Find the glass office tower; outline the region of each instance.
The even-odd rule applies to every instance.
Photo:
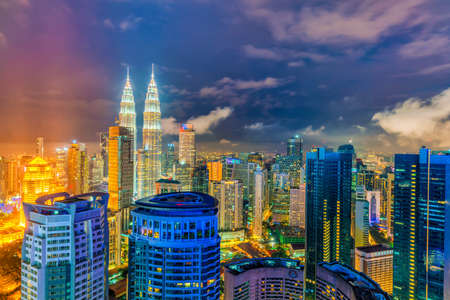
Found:
[[[351,234],[352,166],[352,154],[350,153],[328,151],[324,148],[317,148],[307,154],[306,161],[306,242],[305,291],[305,299],[315,299],[316,289],[316,268],[318,263],[338,261],[347,265],[352,266],[352,251],[354,244]]]
[[[220,238],[218,234],[217,205],[217,200],[207,194],[188,192],[164,194],[151,198],[144,198],[136,202],[137,208],[131,212],[133,227],[129,240],[129,254],[128,299],[219,299],[220,277]]]
[[[450,152],[434,152],[429,149],[422,148],[419,154],[396,154],[395,159],[394,212],[394,276],[393,294],[394,299],[450,299],[450,273],[445,271],[450,269],[450,208],[448,204],[450,193]]]

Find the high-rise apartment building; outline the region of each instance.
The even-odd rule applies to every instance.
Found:
[[[157,86],[155,82],[153,64],[152,69],[151,79],[147,90],[145,102],[145,109],[143,115],[143,148],[148,150],[149,159],[147,168],[149,184],[150,194],[151,195],[155,194],[155,182],[161,178],[161,158],[162,146],[161,141],[162,137],[161,124],[161,117],[160,104]]]
[[[386,293],[392,294],[393,276],[393,249],[383,245],[373,245],[375,246],[357,247],[355,253],[355,269],[365,274],[380,285],[380,286]]]
[[[219,182],[212,182],[210,183],[216,187],[214,187],[211,195],[217,199],[219,203],[219,231],[232,231],[243,228],[243,207],[242,188],[242,184],[237,180],[223,180]]]
[[[257,169],[254,174],[254,196],[253,211],[253,215],[252,226],[251,226],[253,237],[259,239],[263,237],[263,224],[262,226],[263,221],[265,204],[266,184],[266,175],[261,169]]]
[[[131,212],[132,216],[133,229],[129,237],[128,299],[176,299],[182,297],[186,299],[219,299],[220,287],[220,236],[218,235],[217,200],[206,194],[185,192],[159,195],[152,199],[148,198],[136,201],[137,208]]]
[[[179,131],[179,163],[182,164],[189,165],[192,169],[195,165],[196,157],[195,136],[195,132],[192,124],[182,124]]]
[[[145,149],[139,149],[136,156],[137,160],[137,168],[136,166],[137,172],[137,199],[147,197],[151,195],[150,184],[149,172],[150,156],[149,151]]]
[[[302,184],[297,188],[290,188],[290,198],[289,221],[289,225],[295,227],[305,228],[305,211],[306,185]]]
[[[74,141],[68,150],[67,159],[67,170],[68,184],[67,191],[71,194],[78,194],[87,193],[89,189],[88,181],[89,177],[88,157],[85,145],[84,144],[80,144]]]
[[[369,229],[370,225],[369,218],[369,207],[370,203],[366,199],[366,191],[364,185],[357,185],[356,188],[355,213],[354,241],[355,247],[361,247],[369,245]]]
[[[221,181],[222,179],[222,162],[220,161],[210,161],[206,163],[208,164],[207,165],[209,177],[209,181]]]
[[[103,300],[108,294],[107,276],[108,256],[108,238],[107,207],[108,195],[103,193],[94,193],[70,197],[66,193],[43,196],[37,200],[37,204],[24,203],[24,209],[27,222],[24,236],[22,250],[21,277],[21,299],[37,299],[41,300],[56,299],[92,299]],[[55,200],[61,197],[65,199]]]
[[[328,151],[324,148],[317,148],[307,154],[306,159],[306,244],[305,287],[305,299],[315,299],[317,283],[316,278],[316,268],[318,263],[338,261],[348,265],[352,265],[352,252],[354,248],[353,239],[351,235],[352,183],[352,154],[350,153]]]
[[[450,269],[450,223],[450,208],[448,204],[448,199],[450,183],[450,152],[435,152],[423,147],[418,154],[395,154],[395,176],[393,218],[394,243],[393,258],[394,269],[393,295],[394,299],[450,299]]]
[[[103,178],[104,176],[103,172],[104,168],[104,163],[101,154],[97,153],[95,154],[90,156],[89,161],[89,187],[90,191],[99,191],[103,182]]]
[[[369,203],[369,218],[370,224],[379,224],[380,222],[380,211],[381,195],[380,191],[367,191],[366,194],[366,199]]]
[[[61,187],[65,190],[67,189],[68,183],[67,171],[68,163],[68,148],[64,147],[62,148],[56,148],[56,155],[55,172],[55,176],[56,184]]]

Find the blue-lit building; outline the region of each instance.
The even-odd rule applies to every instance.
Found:
[[[306,227],[305,282],[305,299],[315,299],[317,281],[316,276],[317,264],[321,262],[339,262],[352,266],[352,251],[354,247],[354,242],[351,233],[352,189],[352,153],[346,152],[333,152],[323,148],[318,148],[306,154]]]
[[[107,215],[108,193],[91,193],[69,197],[66,193],[47,195],[36,200],[36,204],[24,203],[24,208],[26,223],[22,249],[21,278],[21,299],[38,299],[42,300],[71,299],[92,299],[103,300],[108,294],[107,274],[108,276],[108,232]]]
[[[220,277],[220,238],[218,234],[217,200],[206,194],[190,192],[160,194],[152,198],[146,198],[136,201],[136,209],[131,212],[132,224],[132,232],[129,237],[129,263],[128,286],[128,299],[219,299]]]
[[[448,204],[450,197],[450,152],[435,152],[423,147],[418,154],[396,154],[395,159],[394,212],[393,219],[394,223],[393,286],[393,293],[394,299],[450,299],[450,238],[450,208]]]

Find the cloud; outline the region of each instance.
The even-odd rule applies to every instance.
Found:
[[[338,117],[339,122],[340,121],[343,121],[344,119],[344,117],[342,115]]]
[[[414,74],[423,75],[427,75],[440,72],[446,71],[450,71],[450,63],[446,64],[444,64],[425,68],[421,70]]]
[[[300,51],[288,49],[278,48],[258,48],[252,45],[248,44],[248,45],[243,46],[244,53],[251,58],[256,58],[276,61],[289,60],[298,60],[293,62],[289,62],[287,66],[294,67],[299,67],[304,65],[304,60],[309,60],[315,62],[323,62],[331,59],[328,55],[326,55],[308,51]]]
[[[264,124],[261,122],[257,122],[249,125],[245,125],[244,127],[245,129],[256,130],[260,130],[264,128]]]
[[[408,58],[418,58],[440,54],[448,54],[450,51],[450,38],[446,35],[433,35],[425,38],[419,39],[404,45],[398,51],[401,56]]]
[[[104,26],[108,28],[113,29],[115,28],[115,26],[111,20],[111,19],[108,18],[103,21]]]
[[[218,142],[221,144],[231,144],[231,141],[226,139],[222,139]]]
[[[285,81],[277,78],[269,77],[259,80],[248,80],[232,79],[228,77],[224,77],[216,82],[214,86],[210,86],[204,87],[199,90],[199,96],[204,98],[207,97],[218,97],[235,96],[237,91],[248,90],[257,90],[264,89],[275,88],[282,85]]]
[[[190,118],[186,123],[192,123],[196,134],[202,134],[211,133],[211,129],[217,126],[221,122],[227,118],[232,114],[233,110],[231,107],[217,107],[206,115],[199,116]],[[173,117],[161,119],[162,130],[164,135],[174,135],[178,134],[180,122],[179,122]]]
[[[0,33],[0,49],[7,46],[7,39],[5,35],[5,33],[4,35],[1,31]]]
[[[288,65],[290,67],[301,67],[305,65],[306,64],[302,61],[296,61],[292,62],[289,62]]]
[[[336,1],[334,5],[323,5],[305,6],[298,10],[284,6],[280,9],[268,1],[246,0],[245,14],[251,18],[261,20],[266,23],[275,39],[281,41],[288,41],[303,40],[323,44],[346,44],[354,42],[375,42],[383,35],[389,34],[399,27],[415,25],[425,22],[427,18],[417,18],[425,13],[418,7],[426,1],[424,0],[382,1],[375,0],[359,1],[354,0]]]
[[[358,129],[361,133],[363,133],[368,129],[366,127],[359,125],[354,125],[354,127]]]
[[[247,56],[254,58],[260,58],[270,60],[281,60],[282,56],[274,50],[261,48],[257,48],[252,45],[248,44],[248,45],[243,46],[244,52]]]
[[[119,23],[119,27],[121,31],[125,31],[133,29],[137,27],[138,23],[140,23],[143,19],[144,18],[140,17],[129,16],[124,20]]]
[[[317,136],[322,135],[324,130],[325,130],[325,126],[323,125],[317,129],[314,130],[311,124],[305,128],[301,130],[301,133],[306,136]]]
[[[104,19],[103,24],[106,28],[112,29],[112,30],[117,28],[118,29],[123,32],[130,30],[135,29],[140,22],[143,21],[143,17],[128,16],[123,20],[115,24],[110,18],[108,18]]]
[[[399,144],[414,144],[418,146],[428,142],[429,146],[446,147],[450,146],[450,87],[441,93],[429,99],[410,98],[399,104],[393,108],[374,114],[372,120],[375,124],[379,126],[387,133],[396,137]]]
[[[167,85],[163,87],[171,94],[173,94],[181,96],[190,96],[192,93],[186,89],[180,89],[173,85]]]

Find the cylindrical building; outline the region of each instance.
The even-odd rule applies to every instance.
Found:
[[[129,299],[219,299],[220,275],[220,240],[217,227],[217,200],[207,194],[186,192],[180,193],[161,194],[152,198],[144,198],[136,202],[137,208],[131,212],[133,228],[129,240],[129,258],[128,295]]]

